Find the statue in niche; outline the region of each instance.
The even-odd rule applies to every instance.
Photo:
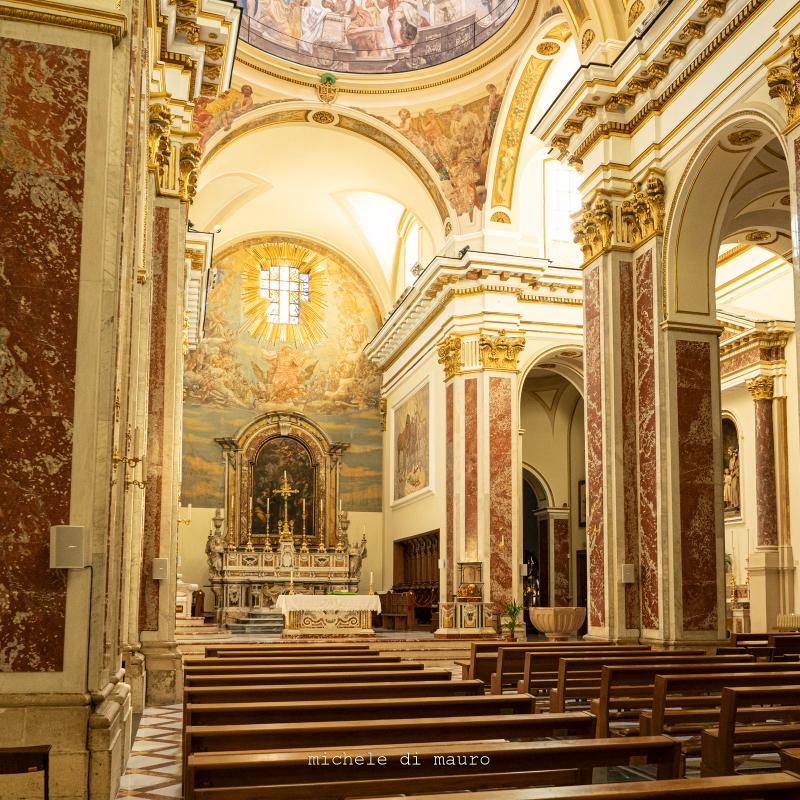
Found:
[[[207,557],[210,578],[216,578],[221,576],[223,564],[223,557],[225,546],[223,538],[218,530],[212,529],[209,534],[207,541],[205,550]]]
[[[739,513],[741,509],[740,474],[740,463],[738,433],[735,423],[730,418],[723,418],[722,423],[723,457],[723,504],[726,515],[734,515]]]
[[[738,449],[733,448],[728,448],[727,454],[728,456],[728,466],[726,470],[729,480],[729,499],[728,508],[738,510],[740,507],[740,470]]]

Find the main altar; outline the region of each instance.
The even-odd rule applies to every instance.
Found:
[[[375,633],[372,624],[372,614],[381,612],[380,598],[376,594],[362,595],[340,595],[312,596],[300,594],[284,594],[277,599],[276,608],[284,614],[285,619],[284,638],[299,637],[321,637],[326,638],[338,636],[375,637]]]
[[[351,545],[348,535],[349,520],[340,500],[340,459],[348,444],[331,441],[317,425],[301,414],[269,413],[248,424],[232,438],[216,439],[223,452],[225,468],[225,513],[218,509],[206,546],[211,587],[220,625],[243,615],[252,609],[273,608],[281,595],[327,595],[357,592],[366,550],[366,536]]]

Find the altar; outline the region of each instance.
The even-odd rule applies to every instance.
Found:
[[[277,599],[275,607],[283,613],[285,618],[285,626],[282,636],[286,638],[299,637],[334,637],[339,636],[374,637],[375,633],[372,624],[372,612],[381,613],[380,598],[376,595],[350,595],[346,594],[319,595],[285,594]]]

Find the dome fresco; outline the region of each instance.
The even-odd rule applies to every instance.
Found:
[[[511,16],[520,0],[237,0],[243,11],[240,32],[241,39],[275,56],[306,66],[335,72],[373,74],[405,72],[441,64],[475,49],[492,36]]]

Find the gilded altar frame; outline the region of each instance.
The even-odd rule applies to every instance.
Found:
[[[324,533],[325,546],[335,546],[337,529],[336,511],[340,488],[340,475],[341,455],[348,447],[347,443],[333,442],[317,424],[301,414],[282,412],[270,412],[251,421],[241,428],[235,436],[215,439],[222,449],[224,461],[226,522],[225,538],[228,550],[244,548],[250,523],[250,498],[252,494],[253,469],[258,453],[265,443],[276,438],[292,438],[301,443],[309,453],[314,473],[315,496],[311,504],[314,521],[313,529]]]

